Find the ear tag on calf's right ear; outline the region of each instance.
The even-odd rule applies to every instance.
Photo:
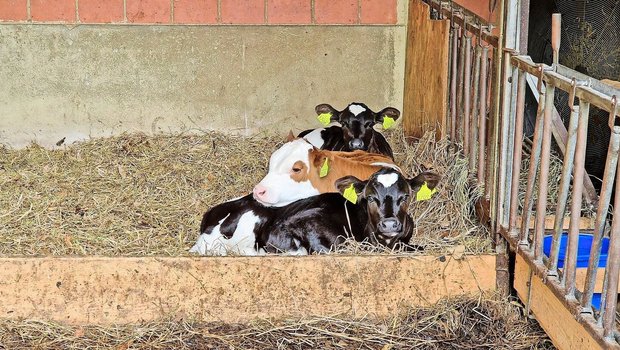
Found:
[[[318,119],[320,123],[324,126],[326,126],[330,124],[332,114],[330,113],[323,113],[319,115],[318,115],[317,119]]]
[[[329,171],[328,158],[325,158],[325,160],[323,164],[320,169],[319,176],[322,178],[327,176]]]
[[[393,126],[395,122],[396,121],[392,118],[388,116],[384,116],[383,119],[383,129],[387,129]]]
[[[435,192],[437,191],[435,187],[432,191],[428,186],[426,180],[423,185],[421,187],[416,194],[416,201],[421,201],[430,199]]]
[[[351,202],[351,203],[356,204],[357,202],[357,197],[358,197],[354,187],[352,183],[348,188],[347,187],[343,193],[344,198]]]

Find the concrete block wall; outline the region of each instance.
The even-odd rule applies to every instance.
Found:
[[[402,109],[405,36],[407,0],[0,0],[0,94],[0,143],[19,148],[33,141],[51,147],[64,136],[67,142],[101,136],[140,131],[150,133],[201,130],[219,130],[248,134],[264,130],[297,131],[318,126],[313,109],[317,103],[330,103],[339,109],[353,101],[366,102],[371,108],[380,109],[389,105]]]

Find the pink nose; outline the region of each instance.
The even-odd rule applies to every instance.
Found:
[[[267,190],[265,187],[259,184],[254,187],[253,192],[254,198],[257,199],[264,200],[266,196]]]

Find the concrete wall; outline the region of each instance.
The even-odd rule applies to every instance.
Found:
[[[319,126],[315,119],[314,105],[326,102],[342,109],[350,101],[364,102],[376,110],[389,105],[402,109],[406,0],[380,2],[369,0],[336,1],[312,0],[301,1],[273,0],[244,1],[238,0],[111,0],[96,8],[94,0],[47,1],[56,4],[45,11],[36,7],[45,5],[45,0],[22,0],[27,8],[21,12],[21,0],[8,0],[8,10],[5,2],[0,4],[0,110],[0,143],[20,147],[34,141],[49,147],[65,136],[67,143],[86,138],[138,131],[153,133],[216,129],[249,134],[261,130],[296,131]],[[239,6],[236,12],[230,9],[235,3]],[[199,7],[188,9],[188,3]]]

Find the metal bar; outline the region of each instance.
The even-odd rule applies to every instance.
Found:
[[[524,114],[526,87],[526,73],[522,71],[518,71],[518,80],[516,106],[516,112],[514,146],[513,154],[512,173],[510,204],[509,231],[511,234],[516,235],[517,231],[516,227],[518,211],[519,176],[521,169],[523,138],[523,132]],[[530,225],[528,223],[524,225]]]
[[[457,29],[455,26],[452,26],[450,31],[451,43],[451,64],[450,87],[450,122],[451,126],[450,139],[454,143],[456,140],[456,118],[457,108],[456,104],[457,74],[458,41],[458,37],[456,33]]]
[[[553,54],[553,64],[557,66],[559,59],[559,51],[561,39],[561,13],[553,13],[552,16],[552,29],[551,38]]]
[[[551,140],[551,130],[552,110],[554,99],[555,86],[548,84],[546,86],[544,115],[542,139],[541,160],[539,172],[539,190],[536,209],[536,221],[534,239],[534,256],[537,261],[542,262],[543,254],[544,223],[546,214],[548,187],[548,180],[550,160]]]
[[[613,335],[615,330],[615,321],[617,302],[618,284],[620,268],[620,188],[619,181],[616,181],[616,188],[614,202],[614,217],[611,230],[607,264],[605,273],[606,287],[603,291],[605,298],[601,307],[603,311],[601,316],[604,330],[603,335],[605,339],[613,339]],[[620,178],[620,167],[617,168],[616,178]]]
[[[591,305],[592,299],[600,257],[602,241],[606,219],[608,212],[618,160],[618,152],[620,149],[620,127],[614,126],[611,133],[602,185],[598,205],[593,235],[593,242],[590,253],[589,261],[584,290],[581,302],[585,312],[592,312]]]
[[[445,7],[437,0],[431,0],[428,2],[431,7],[436,9],[453,22],[464,28],[471,33],[477,33],[481,31],[481,29],[490,25],[487,20],[460,6],[453,2],[448,3],[444,3]],[[499,40],[497,36],[492,35],[490,31],[482,31],[482,39],[490,45],[497,48]],[[468,20],[469,17],[473,20]]]
[[[472,59],[471,44],[471,35],[466,32],[464,43],[465,48],[464,53],[464,71],[463,94],[463,122],[464,126],[463,131],[464,135],[463,140],[463,149],[465,156],[469,156],[470,132],[470,119],[471,85],[471,63]]]
[[[532,151],[530,157],[530,163],[528,172],[527,183],[523,207],[521,230],[519,240],[519,245],[522,246],[529,247],[529,225],[533,202],[533,196],[536,180],[536,176],[542,148],[543,118],[546,100],[544,91],[539,83],[538,89],[541,97],[540,97],[538,105],[534,135],[533,140]],[[543,74],[541,65],[539,74]]]
[[[457,110],[456,115],[457,120],[455,124],[457,125],[457,139],[462,146],[463,142],[463,137],[464,139],[463,130],[463,98],[464,76],[465,47],[464,32],[463,28],[460,28],[459,35],[459,40],[460,46],[458,56],[457,79],[457,100],[456,106]]]
[[[521,54],[527,54],[528,46],[528,30],[529,22],[530,4],[530,0],[520,0],[520,9],[519,13],[521,16],[520,20],[519,41],[519,45],[518,49]]]
[[[571,174],[573,170],[573,164],[575,160],[575,151],[578,146],[580,150],[585,150],[587,140],[587,136],[582,129],[587,127],[587,110],[585,116],[585,122],[578,123],[583,119],[580,116],[580,108],[573,105],[574,99],[569,102],[571,109],[568,131],[568,139],[563,161],[563,166],[556,209],[551,251],[548,263],[549,271],[549,276],[557,276],[557,264],[559,255],[560,241],[562,233],[564,217],[566,212],[567,203],[571,178]],[[583,189],[583,182],[580,187]],[[578,131],[578,127],[583,127]],[[582,210],[578,210],[579,215]],[[574,203],[575,198],[571,199]],[[576,87],[576,83],[572,86]],[[579,202],[580,207],[582,202]],[[587,104],[587,102],[582,103]]]
[[[480,80],[481,50],[480,41],[478,40],[475,50],[475,58],[473,78],[473,97],[471,115],[471,125],[470,136],[471,140],[469,158],[469,170],[472,175],[475,171],[476,165],[476,157],[477,153],[476,149],[478,138],[478,122],[477,124],[479,98]]]
[[[487,75],[488,61],[488,47],[485,45],[482,49],[481,58],[480,79],[481,83],[480,90],[480,102],[479,123],[479,134],[478,138],[479,142],[478,163],[478,169],[477,180],[479,185],[485,185],[485,163],[486,159],[485,155],[486,145],[486,112],[488,79]]]
[[[531,249],[527,248],[523,248],[519,246],[519,241],[511,236],[505,228],[500,227],[499,232],[511,244],[511,249],[515,250],[517,254],[521,255],[530,268],[533,274],[542,279],[544,284],[548,287],[560,303],[570,311],[575,317],[575,318],[598,343],[602,348],[611,349],[620,349],[620,345],[613,339],[603,339],[602,334],[602,328],[596,322],[593,316],[588,314],[581,314],[581,305],[574,299],[567,299],[564,294],[565,290],[560,284],[558,280],[554,278],[546,278],[546,273],[547,269],[545,265],[535,261]]]
[[[577,86],[575,93],[575,98],[586,101],[600,109],[610,112],[611,110],[611,102],[612,96],[599,91],[589,86]],[[545,70],[543,76],[543,80],[552,84],[563,91],[569,92],[571,89],[571,79],[551,70],[549,66],[544,66]],[[511,59],[513,65],[533,75],[538,75],[538,65],[531,60],[528,56],[513,56]]]

